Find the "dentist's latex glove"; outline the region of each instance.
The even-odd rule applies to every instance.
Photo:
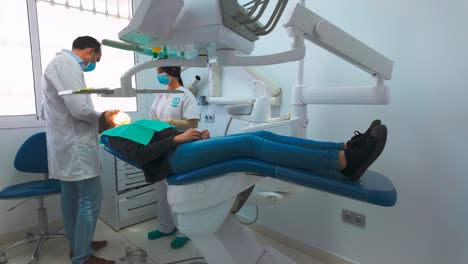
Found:
[[[196,129],[191,128],[189,129],[183,133],[174,137],[174,142],[178,144],[181,144],[189,142],[196,141],[203,139],[202,136],[202,132]]]

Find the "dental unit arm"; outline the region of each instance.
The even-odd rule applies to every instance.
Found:
[[[298,123],[296,129],[289,129],[295,133],[288,135],[305,136],[307,114],[306,105],[311,104],[376,104],[381,105],[388,104],[390,95],[389,86],[384,84],[384,80],[390,80],[392,76],[393,62],[373,49],[300,4],[297,4],[291,13],[284,27],[288,30],[289,35],[294,39],[293,45],[299,45],[301,37],[308,40],[365,71],[375,78],[377,83],[373,86],[347,87],[307,88],[302,85],[294,86],[292,92],[292,99],[293,111],[292,116]],[[287,114],[275,119],[269,119],[269,105],[264,103],[264,98],[258,98],[252,107],[247,104],[226,106],[226,110],[233,118],[248,121],[251,127],[245,128],[243,132],[259,130],[269,130],[273,127],[277,131],[277,125],[268,124],[276,121],[281,122],[287,119]],[[300,72],[299,78],[303,78],[303,72]],[[302,84],[302,80],[297,82]],[[298,70],[303,71],[303,68]]]
[[[302,5],[297,4],[284,27],[288,29],[289,35],[295,39],[295,45],[301,42],[296,39],[301,37],[321,47],[361,69],[369,73],[372,77],[376,78],[376,85],[365,87],[339,87],[317,88],[306,88],[303,86],[297,86],[293,88],[293,104],[304,108],[308,104],[379,104],[381,105],[389,103],[389,87],[383,83],[386,80],[390,80],[392,75],[393,62],[387,58],[316,14]],[[264,103],[264,98],[258,98],[252,108],[247,104],[226,106],[227,111],[233,118],[248,121],[252,124],[259,123],[271,123],[269,105]],[[264,129],[268,129],[269,125],[268,124],[255,128],[247,128],[244,132]],[[285,116],[272,120],[275,121],[283,121]],[[303,108],[302,113],[307,113]]]
[[[297,4],[284,27],[288,28],[290,36],[301,36],[361,69],[369,73],[372,77],[376,78],[376,85],[368,87],[350,87],[330,88],[316,89],[318,88],[304,89],[302,93],[303,103],[308,104],[389,104],[389,87],[383,84],[385,80],[390,80],[392,76],[393,62],[384,56],[313,12],[302,5]]]

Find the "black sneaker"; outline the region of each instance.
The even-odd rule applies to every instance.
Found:
[[[360,138],[360,140],[357,140],[343,151],[346,157],[347,165],[344,169],[340,171],[347,179],[355,181],[359,179],[369,167],[379,156],[382,152],[385,146],[387,137],[387,129],[385,125],[378,125],[373,129],[371,130],[369,135],[365,138]]]
[[[364,138],[368,137],[371,133],[372,130],[376,127],[381,124],[381,120],[377,120],[379,119],[372,121],[372,122],[367,130],[363,133],[362,133],[358,131],[354,131],[354,135],[355,134],[350,140],[346,142],[346,147],[352,147],[353,144],[357,142],[358,142]]]

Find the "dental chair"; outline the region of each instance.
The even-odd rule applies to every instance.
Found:
[[[0,264],[8,263],[8,260],[5,253],[11,249],[27,243],[31,243],[36,241],[36,247],[29,263],[34,264],[39,263],[39,259],[42,247],[47,240],[55,238],[66,238],[65,234],[49,232],[48,227],[47,208],[44,207],[44,200],[47,196],[60,194],[61,190],[61,181],[54,179],[48,179],[47,175],[48,171],[46,136],[46,132],[39,132],[28,138],[21,146],[16,155],[14,163],[14,167],[19,171],[30,173],[40,173],[45,175],[45,179],[21,183],[9,186],[0,191],[0,199],[29,199],[33,198],[37,199],[39,206],[37,210],[38,226],[38,230],[36,235],[30,236],[3,249],[0,249]]]
[[[127,96],[133,93],[131,79],[137,72],[158,66],[206,67],[209,61],[212,74],[217,73],[210,65],[229,66],[257,66],[299,61],[297,85],[292,88],[291,116],[300,118],[298,127],[285,135],[306,137],[307,104],[388,104],[388,86],[383,82],[391,79],[393,66],[392,61],[305,7],[305,1],[296,4],[284,26],[292,40],[291,48],[287,51],[267,55],[251,56],[256,39],[271,32],[279,20],[288,0],[279,0],[265,26],[259,23],[269,1],[252,1],[242,4],[235,0],[173,0],[169,1],[143,0],[129,24],[119,34],[120,43],[114,47],[136,51],[169,45],[193,44],[198,47],[198,57],[186,59],[153,60],[134,66],[121,76],[120,93],[115,92],[114,96]],[[232,215],[256,196],[250,194],[255,186],[267,182],[276,185],[274,191],[297,193],[308,187],[380,206],[394,206],[397,196],[395,188],[389,179],[379,173],[368,171],[356,182],[344,180],[337,174],[316,173],[279,166],[248,158],[231,160],[190,172],[168,176],[168,202],[173,212],[177,228],[192,239],[209,264],[293,264],[292,260],[272,248],[260,245]],[[311,42],[367,72],[375,79],[376,84],[369,87],[347,87],[307,88],[304,84],[304,67],[303,60],[306,54],[304,39]],[[269,112],[257,111],[253,105],[231,106],[228,112],[239,119],[251,122],[274,122],[278,121],[291,122],[289,115],[270,121]],[[130,160],[109,147],[104,147],[110,153],[135,166],[141,168],[140,164]],[[209,97],[215,97],[218,92],[214,91],[217,84],[210,81]],[[263,106],[271,106],[265,97]],[[184,53],[193,50],[182,48]],[[154,58],[160,55],[150,52]]]
[[[254,238],[237,220],[234,215],[246,201],[254,186],[262,181],[274,179],[291,183],[290,191],[296,189],[300,191],[303,187],[316,189],[357,200],[381,206],[388,207],[395,205],[397,197],[396,189],[388,178],[376,172],[368,171],[356,182],[344,180],[337,174],[324,173],[316,174],[307,171],[275,165],[249,158],[239,158],[189,172],[172,175],[167,178],[168,186],[168,202],[171,206],[178,229],[192,239],[209,264],[291,264],[296,263],[272,247],[259,245]],[[139,168],[143,167],[135,161],[130,160],[107,145],[105,149],[115,156]]]

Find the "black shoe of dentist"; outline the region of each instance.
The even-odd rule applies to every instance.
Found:
[[[358,142],[364,138],[368,137],[371,133],[372,130],[376,127],[381,124],[381,120],[377,120],[379,119],[372,121],[372,122],[367,130],[363,133],[362,133],[358,131],[354,131],[354,135],[355,134],[346,144],[347,147],[351,146],[355,143]]]
[[[362,137],[356,140],[345,149],[344,152],[346,159],[347,164],[345,168],[340,171],[346,178],[353,181],[358,180],[375,160],[379,157],[383,150],[385,146],[387,137],[387,129],[385,125],[378,125],[372,129],[367,137]]]

